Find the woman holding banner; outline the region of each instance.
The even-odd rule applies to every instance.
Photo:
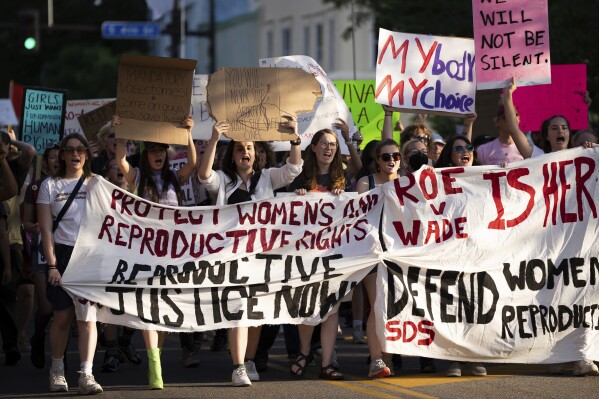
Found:
[[[180,127],[186,129],[188,138],[187,151],[188,163],[176,171],[171,169],[167,152],[168,144],[153,142],[146,142],[144,150],[141,155],[139,168],[133,168],[126,159],[127,152],[126,141],[122,139],[117,140],[115,157],[122,172],[131,190],[137,192],[139,196],[147,200],[164,205],[180,206],[182,197],[181,184],[189,179],[195,170],[196,158],[195,146],[192,138],[191,131],[194,124],[193,118],[189,116],[181,122]],[[149,389],[163,389],[162,373],[160,355],[164,340],[165,332],[154,330],[143,330],[143,336],[147,351],[149,385]],[[113,116],[113,125],[119,125],[121,119],[117,116]]]
[[[289,187],[289,191],[293,191],[299,195],[304,195],[308,192],[330,193],[334,195],[338,195],[351,190],[351,177],[345,173],[342,163],[340,148],[337,136],[331,129],[322,129],[315,133],[305,153],[305,164],[302,172]],[[319,376],[321,379],[340,380],[344,378],[343,374],[337,370],[333,360],[334,344],[336,339],[338,327],[338,312],[336,309],[321,325],[320,334],[322,353],[321,371]],[[313,353],[311,349],[311,340],[314,330],[314,326],[299,324],[298,328],[300,337],[300,353],[298,357],[293,363],[290,370],[292,374],[298,377],[303,377],[307,366],[313,359]]]
[[[82,394],[97,394],[103,391],[101,386],[96,382],[92,373],[93,360],[97,341],[96,321],[86,321],[88,312],[92,312],[95,308],[73,300],[60,286],[63,274],[69,262],[79,230],[86,201],[87,186],[92,175],[90,165],[90,150],[86,139],[78,134],[69,134],[62,140],[59,150],[59,168],[54,178],[48,178],[42,183],[37,201],[38,222],[42,238],[43,251],[47,262],[47,271],[48,282],[46,293],[54,311],[54,319],[50,331],[50,339],[52,359],[52,365],[50,369],[50,392],[68,392],[63,359],[70,331],[71,322],[76,313],[79,338],[79,351],[81,363],[78,392]]]
[[[375,150],[376,173],[363,177],[358,182],[356,188],[360,194],[373,189],[383,184],[398,178],[398,172],[400,164],[400,150],[398,145],[393,139],[387,139],[378,143]],[[369,274],[364,278],[363,283],[367,293],[371,308],[366,325],[366,331],[368,338],[368,345],[371,361],[368,378],[382,378],[391,375],[391,370],[385,363],[382,357],[383,355],[381,346],[377,336],[374,305],[376,297],[376,267],[373,272]]]
[[[222,164],[222,170],[212,170],[218,141],[221,135],[228,132],[230,124],[220,120],[214,125],[211,138],[205,152],[198,171],[199,180],[216,200],[216,205],[235,204],[248,201],[274,198],[274,190],[284,187],[292,182],[294,178],[300,174],[302,167],[300,140],[292,141],[290,155],[286,164],[279,168],[261,168],[253,142],[238,141],[232,140],[228,143]],[[260,380],[253,360],[258,345],[260,334],[260,327],[237,327],[229,329],[229,343],[233,364],[232,382],[234,386],[250,386],[252,381]],[[297,123],[295,118],[288,116],[288,121],[280,123],[283,127],[297,129]]]

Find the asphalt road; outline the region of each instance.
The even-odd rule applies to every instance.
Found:
[[[182,367],[178,337],[174,334],[168,334],[162,358],[165,389],[161,391],[147,390],[147,365],[144,351],[142,351],[143,364],[137,368],[126,364],[114,373],[101,373],[100,369],[105,353],[99,348],[94,365],[94,375],[105,390],[101,397],[110,398],[300,398],[418,398],[424,399],[441,398],[599,398],[598,377],[573,377],[570,372],[560,376],[547,375],[544,365],[486,365],[489,375],[485,377],[473,377],[465,366],[462,378],[447,378],[444,373],[449,363],[445,361],[435,361],[439,373],[431,374],[420,374],[418,358],[404,358],[402,370],[397,376],[379,380],[370,380],[366,378],[368,367],[366,363],[367,352],[366,345],[352,344],[348,328],[336,343],[342,370],[347,378],[343,381],[337,382],[319,380],[317,367],[309,367],[307,377],[298,381],[288,371],[289,364],[281,333],[271,352],[268,371],[261,373],[261,380],[246,388],[233,387],[230,382],[231,364],[228,352],[209,352],[210,341],[203,343],[201,366],[191,369]],[[78,355],[76,349],[76,339],[71,339],[68,357],[70,367],[67,374],[70,390],[65,394],[48,392],[48,369],[36,369],[31,364],[28,353],[23,353],[23,359],[14,367],[4,366],[4,354],[0,355],[0,398],[30,398],[71,397],[76,395]],[[133,342],[138,348],[142,348],[141,336],[137,333]]]

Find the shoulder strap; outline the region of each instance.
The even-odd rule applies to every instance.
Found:
[[[376,188],[375,180],[373,175],[371,174],[372,175],[368,175],[369,185],[369,190]]]
[[[53,223],[52,231],[55,232],[57,228],[60,221],[70,206],[81,187],[85,179],[85,175],[82,175],[65,203]]]

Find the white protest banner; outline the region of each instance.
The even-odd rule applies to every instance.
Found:
[[[114,98],[110,99],[94,99],[72,100],[67,101],[65,118],[64,133],[65,135],[73,133],[77,133],[83,135],[85,135],[79,122],[78,117],[98,108],[115,100]]]
[[[599,251],[598,198],[599,148],[566,150],[510,165],[506,168],[490,167],[446,168],[430,171],[425,168],[384,186],[384,204],[383,237],[388,251],[385,255],[387,268],[380,267],[375,308],[382,310],[376,323],[383,351],[461,361],[536,363],[554,363],[586,359],[599,360]]]
[[[302,149],[306,149],[315,133],[320,130],[326,128],[336,130],[332,125],[337,118],[341,118],[348,124],[349,128],[350,136],[356,131],[355,125],[350,111],[338,89],[328,77],[325,72],[315,60],[310,57],[301,55],[259,59],[259,63],[260,67],[272,67],[301,68],[305,71],[314,75],[316,79],[321,85],[322,96],[316,100],[317,101],[313,112],[298,115],[298,131],[302,139]],[[273,142],[271,145],[275,151],[289,151],[289,143],[285,142]],[[342,154],[350,154],[340,131],[336,131],[338,137]]]
[[[398,109],[413,112],[417,110],[429,113],[437,113],[455,115],[463,115],[473,113],[475,109],[476,82],[474,64],[474,41],[470,39],[401,33],[380,29],[376,70],[376,84],[375,101]]]
[[[12,103],[10,99],[0,99],[0,126],[17,125],[19,122],[16,116]]]
[[[194,140],[209,140],[211,136],[213,126],[215,122],[209,114],[207,106],[207,95],[206,88],[209,75],[203,75],[195,74],[193,78],[193,84],[191,102],[192,115],[194,119],[194,125],[192,131],[192,136]]]
[[[490,1],[472,0],[474,36],[477,60],[476,65],[477,86],[479,90],[503,88],[511,78],[515,76],[518,86],[541,85],[551,83],[549,31],[547,0],[531,0]]]
[[[84,215],[71,261],[63,277],[62,285],[72,295],[76,296],[78,316],[85,314],[88,319],[131,326],[136,328],[184,331],[284,323],[302,323],[317,324],[377,264],[381,252],[377,232],[382,203],[380,190],[361,195],[310,195],[303,197],[280,197],[269,200],[219,207],[168,207],[149,202],[124,191],[98,177],[93,177],[88,186],[88,195]]]

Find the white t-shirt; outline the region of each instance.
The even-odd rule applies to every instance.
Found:
[[[88,178],[82,184],[75,198],[60,221],[57,229],[53,235],[55,243],[74,246],[77,238],[81,222],[86,201]],[[41,185],[36,203],[45,204],[50,204],[53,218],[54,220],[59,213],[77,184],[79,178],[68,179],[58,178],[60,179],[48,178]]]
[[[488,143],[481,145],[477,148],[477,158],[480,163],[484,165],[500,165],[506,163],[506,164],[524,160],[523,156],[519,152],[515,144],[515,143],[508,145],[502,143],[497,139],[496,139]],[[532,158],[545,154],[542,150],[536,146],[533,145],[533,151],[531,157]]]

